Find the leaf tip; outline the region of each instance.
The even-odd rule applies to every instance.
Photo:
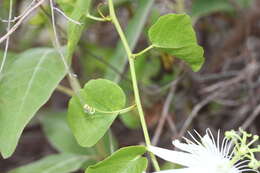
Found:
[[[13,153],[14,152],[6,151],[1,151],[1,157],[2,155],[3,159],[7,159],[10,158]]]

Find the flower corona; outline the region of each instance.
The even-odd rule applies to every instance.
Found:
[[[148,150],[164,160],[178,164],[183,166],[185,168],[160,171],[162,173],[235,173],[254,172],[258,172],[257,170],[260,166],[260,162],[256,160],[255,155],[256,152],[260,152],[260,147],[250,148],[258,139],[258,136],[253,136],[247,133],[241,129],[237,132],[233,130],[225,133],[225,136],[222,142],[220,142],[220,132],[218,132],[217,139],[215,141],[214,137],[209,129],[207,129],[206,134],[202,137],[199,133],[195,131],[200,140],[196,139],[190,132],[189,135],[191,136],[192,140],[185,138],[186,143],[183,143],[178,140],[173,140],[173,145],[182,151],[174,151],[153,146],[149,146]],[[247,144],[248,138],[254,138],[249,142]]]

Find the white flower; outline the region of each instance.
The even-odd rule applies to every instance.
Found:
[[[244,160],[233,158],[235,150],[234,149],[234,144],[229,139],[225,138],[220,145],[219,132],[216,143],[210,130],[207,130],[205,136],[202,137],[195,131],[201,140],[199,141],[189,133],[193,140],[194,141],[184,138],[187,143],[182,143],[178,140],[174,140],[173,143],[174,146],[183,151],[174,151],[157,147],[151,146],[148,147],[148,150],[164,160],[178,164],[184,166],[184,168],[170,170],[160,171],[160,173],[242,173],[248,171],[259,172],[249,168],[247,163],[251,160]]]

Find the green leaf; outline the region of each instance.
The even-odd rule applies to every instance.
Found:
[[[70,60],[75,49],[80,39],[82,33],[84,29],[86,29],[87,24],[89,20],[85,17],[85,16],[89,10],[89,9],[91,5],[91,0],[77,0],[75,7],[70,17],[77,21],[82,23],[82,25],[78,25],[74,23],[70,22],[68,26],[68,32],[67,30],[68,38],[68,44],[67,42],[68,51],[67,55],[69,60]]]
[[[56,0],[56,2],[59,6],[67,15],[70,14],[72,13],[70,12],[72,12],[74,8],[73,8],[75,4],[76,0]]]
[[[142,155],[146,152],[146,148],[143,146],[129,146],[131,147],[126,147],[119,150],[112,154],[111,156],[95,165],[91,166],[87,169],[85,173],[142,173],[147,167],[147,159],[140,156]]]
[[[204,51],[197,43],[196,35],[192,26],[191,20],[189,16],[185,14],[169,14],[161,17],[158,20],[149,30],[149,37],[154,47],[159,48],[163,51],[167,52],[183,60],[191,66],[194,71],[198,71],[201,67],[204,62],[204,58],[203,55]]]
[[[118,149],[118,142],[116,138],[113,134],[111,130],[109,131],[107,131],[105,135],[101,138],[95,146],[96,149],[100,156],[104,158],[108,156],[113,152]]]
[[[9,66],[16,60],[16,54],[11,52],[8,52],[4,65],[3,70],[0,75],[0,81],[1,79],[2,75],[8,68],[9,70]],[[2,51],[0,51],[0,65],[2,64],[3,60],[4,52]]]
[[[53,147],[62,153],[71,153],[73,154],[93,156],[98,154],[102,154],[102,158],[107,156],[111,153],[110,148],[111,150],[109,135],[106,133],[99,142],[99,143],[98,147],[87,148],[83,147],[80,146],[75,139],[72,133],[67,124],[66,117],[66,113],[64,112],[44,112],[40,119],[42,123],[44,132]],[[117,142],[113,136],[112,135],[112,139],[114,147],[117,148]],[[89,162],[85,164],[84,165],[90,166]],[[101,151],[104,153],[99,153]],[[93,161],[91,161],[92,163],[93,165]]]
[[[193,70],[196,71],[200,70],[200,69],[204,62],[204,57],[202,56],[204,53],[204,52],[203,48],[195,44],[186,47],[174,49],[164,49],[164,51],[179,58],[183,60],[190,65]]]
[[[81,146],[88,147],[95,145],[98,141],[106,132],[113,122],[118,115],[115,113],[108,114],[106,113],[101,113],[97,111],[93,114],[89,113],[82,108],[87,105],[93,109],[104,111],[116,111],[122,109],[125,105],[125,99],[126,101],[125,95],[122,89],[116,84],[108,80],[102,79],[98,79],[96,80],[91,80],[85,85],[84,89],[80,91],[80,97],[82,100],[78,100],[78,96],[74,96],[69,102],[68,117],[69,126],[71,127],[72,131],[78,142]]]
[[[195,33],[192,26],[191,21],[189,16],[185,14],[166,14],[168,15],[161,16],[157,21],[149,30],[149,36],[150,40],[153,44],[155,47],[164,48],[179,48],[192,44],[196,43],[196,38]]]
[[[161,167],[161,170],[167,170],[172,169],[170,170],[175,169],[183,168],[183,166],[170,162],[168,162],[164,163]]]
[[[140,127],[141,126],[140,119],[138,115],[138,112],[135,110],[124,114],[120,116],[120,118],[126,127],[130,128],[131,129],[135,129]]]
[[[135,47],[146,23],[150,10],[151,10],[154,3],[154,0],[139,0],[137,5],[138,8],[136,9],[134,17],[130,20],[125,32],[126,37],[130,47],[133,50]],[[124,71],[125,65],[127,61],[127,58],[124,47],[121,41],[119,41],[116,47],[114,55],[111,57],[110,62],[115,67],[121,72],[123,73]],[[112,80],[116,80],[114,79],[119,75],[109,68],[107,68],[107,70],[105,78]]]
[[[21,54],[17,55],[16,60],[6,71],[0,82],[0,150],[4,158],[9,157],[14,152],[20,136],[27,123],[28,123],[41,106],[48,100],[60,81],[62,80],[66,72],[64,65],[59,55],[54,49],[42,48],[28,50]]]
[[[87,162],[87,157],[83,156],[68,154],[56,154],[58,155],[54,155],[48,156],[40,160],[21,167],[15,169],[8,172],[9,173],[70,173],[75,171],[79,169],[86,160]]]
[[[43,123],[43,128],[44,132],[53,146],[59,151],[61,152],[77,154],[82,155],[86,155],[95,154],[95,152],[94,148],[86,148],[79,146],[79,145],[76,141],[72,133],[67,124],[66,117],[66,113],[64,112],[49,112],[43,114],[45,115],[41,117],[42,125]]]

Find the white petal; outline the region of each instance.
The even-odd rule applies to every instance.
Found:
[[[153,172],[156,173],[203,173],[201,172],[200,171],[200,170],[192,168],[181,168],[183,169],[179,169],[165,170],[157,172]]]
[[[208,134],[207,134],[202,138],[202,142],[205,147],[210,151],[213,153],[218,153],[217,147],[213,142],[211,138],[210,138]]]
[[[195,143],[185,144],[187,143],[182,143],[178,140],[174,140],[173,142],[172,140],[172,144],[179,149],[186,152],[193,154],[199,152],[201,150],[202,146],[194,144]]]
[[[193,155],[187,153],[174,151],[157,147],[151,146],[150,147],[149,145],[148,150],[156,155],[161,158],[167,161],[179,164],[188,167],[193,166],[196,161],[194,161],[194,159]]]

